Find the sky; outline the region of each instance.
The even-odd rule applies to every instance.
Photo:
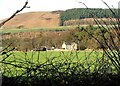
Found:
[[[35,11],[51,11],[60,10],[64,10],[74,8],[84,8],[86,7],[82,4],[78,3],[79,2],[83,2],[90,8],[107,8],[107,6],[100,0],[28,0],[29,4],[28,2],[28,6],[30,6],[30,8],[28,8],[24,9],[21,13]],[[10,17],[16,10],[18,10],[24,5],[26,0],[0,0],[0,20]],[[118,8],[118,3],[120,0],[103,0],[111,7]]]

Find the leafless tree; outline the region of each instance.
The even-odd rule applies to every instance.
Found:
[[[111,22],[111,25],[107,25],[107,24],[101,17],[101,21],[104,22],[104,25],[98,20],[94,14],[90,13],[94,20],[98,26],[100,30],[101,36],[101,38],[104,40],[102,41],[101,41],[97,38],[91,34],[86,30],[85,31],[95,39],[98,43],[102,49],[105,57],[108,57],[114,66],[117,70],[119,73],[120,71],[120,27],[119,8],[117,13],[111,8],[109,6],[106,2],[102,0],[102,1],[108,8],[113,15],[115,19],[114,21],[113,18],[109,18]],[[82,4],[88,9],[87,5],[85,3],[81,2],[78,2]],[[108,34],[108,36],[107,38],[104,32],[105,29]]]

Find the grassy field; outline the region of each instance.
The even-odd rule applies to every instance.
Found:
[[[26,59],[24,58],[30,59],[34,62],[38,61],[38,57],[39,57],[39,61],[42,63],[50,59],[54,59],[53,58],[56,60],[63,59],[72,59],[70,60],[77,62],[75,61],[82,60],[80,61],[87,59],[85,58],[89,58],[89,60],[94,60],[94,59],[102,57],[102,52],[98,51],[92,51],[94,52],[90,51],[42,51],[38,52],[40,51],[23,52],[17,51],[13,51],[15,52],[10,52],[13,54],[6,59],[6,60],[19,59]],[[3,57],[4,59],[4,56]]]
[[[54,86],[53,83],[60,84],[64,81],[63,80],[68,83],[68,86],[71,86],[71,81],[73,85],[74,86],[78,86],[73,84],[79,83],[77,84],[83,84],[80,86],[91,86],[94,84],[90,85],[86,85],[86,83],[91,84],[91,82],[95,84],[97,84],[100,82],[104,84],[106,80],[111,79],[117,81],[116,83],[118,84],[119,80],[119,76],[117,75],[114,79],[114,75],[118,73],[117,72],[115,68],[111,63],[110,60],[105,57],[104,56],[103,52],[99,51],[93,51],[95,52],[89,51],[44,51],[36,52],[38,51],[28,52],[22,52],[15,51],[4,54],[2,58],[3,62],[2,69],[2,73],[4,82],[6,82],[7,79],[9,83],[10,82],[14,80],[17,82],[14,84],[26,84],[23,86],[29,86],[28,84],[34,84],[30,86],[37,86],[39,86],[35,84],[40,84],[40,86],[47,86],[42,84],[46,83],[44,84],[53,82],[51,86]],[[97,86],[102,86],[100,85],[94,85]],[[8,55],[11,53],[12,53],[10,56]],[[78,82],[75,81],[79,80],[78,81]],[[65,86],[67,85],[62,85]]]
[[[31,32],[35,31],[33,32],[44,31],[53,31],[66,30],[74,28],[73,26],[69,27],[71,26],[61,26],[61,27],[47,28],[42,27],[44,28],[22,28],[20,29],[16,28],[2,29],[1,28],[0,32],[5,33],[13,33],[26,32]]]
[[[46,31],[62,31],[72,29],[74,29],[79,26],[74,25],[76,26],[61,26],[50,28],[44,27],[46,28],[42,27],[44,28],[21,28],[21,29],[14,27],[14,28],[0,29],[0,33],[1,31],[4,35],[4,33],[9,33],[7,34],[12,33],[26,32],[33,32]],[[78,27],[82,28],[80,27],[86,27],[90,25],[81,25]],[[96,25],[92,25],[96,28],[99,26]],[[103,26],[107,28],[104,24]],[[112,27],[111,25],[110,27]]]
[[[76,27],[78,27],[78,26],[60,26],[51,28],[44,27],[40,28],[42,27],[38,28],[20,28],[20,29],[16,27],[7,28],[3,29],[0,29],[0,32],[5,33],[15,33],[24,32],[28,32],[35,31],[33,32],[42,31],[57,31],[61,30],[59,31],[64,30],[74,29]],[[80,26],[79,27],[85,27],[89,25],[84,25],[82,26],[83,25]]]
[[[38,52],[40,51],[27,52],[13,51],[15,52],[10,52],[7,54],[3,55],[1,60],[5,59],[4,60],[4,61],[2,62],[6,64],[3,64],[2,70],[4,70],[4,75],[11,76],[11,74],[13,74],[12,76],[20,75],[26,71],[27,70],[23,68],[37,67],[35,66],[37,65],[56,64],[72,64],[70,65],[74,66],[73,64],[75,63],[82,64],[86,67],[88,67],[88,64],[95,64],[97,59],[100,59],[102,56],[102,52],[94,51],[95,52],[75,51],[42,51]],[[8,58],[7,56],[11,53],[11,54]]]
[[[73,29],[78,26],[58,26],[60,27],[48,28],[44,27],[46,28],[42,27],[44,28],[20,28],[22,29],[14,28],[10,28],[4,29],[0,29],[0,32],[5,33],[13,33],[26,32],[33,32],[46,31],[57,31],[66,30]],[[79,26],[82,27],[86,27],[88,25],[84,26]]]

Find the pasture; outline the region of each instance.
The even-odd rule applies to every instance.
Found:
[[[1,29],[0,32],[4,33],[2,34],[6,34],[9,33],[7,34],[14,33],[27,32],[33,32],[46,31],[63,31],[67,30],[74,29],[77,27],[78,27],[78,25],[73,25],[75,26],[61,26],[50,28],[44,27],[46,28],[42,27],[44,28],[39,27],[41,28],[20,28],[20,29],[16,27],[6,28]],[[79,27],[81,27],[79,28],[90,26],[88,25],[80,25]],[[95,25],[93,26],[96,28],[99,26]],[[105,27],[107,26],[102,25]]]
[[[97,57],[98,59],[102,57],[103,52],[101,51],[30,51],[26,52],[18,51],[13,51],[8,53],[11,54],[6,60],[10,61],[16,59],[16,60],[18,59],[22,59],[20,60],[24,59],[28,59],[32,61],[33,62],[37,62],[38,60],[41,64],[42,63],[48,60],[53,59],[54,59],[54,61],[62,59],[71,59],[71,60],[76,62],[76,61],[80,60],[81,61],[85,60],[87,58],[90,60],[95,60]],[[3,58],[3,59],[7,56],[5,55],[1,57]],[[39,57],[39,61],[38,59]]]
[[[62,27],[58,26],[60,27],[48,28],[44,27],[46,28],[23,28],[19,29],[15,27],[13,28],[1,29],[0,32],[4,33],[2,34],[9,33],[14,33],[27,32],[32,32],[45,31],[55,31],[59,30],[57,31],[62,30],[67,30],[72,28],[72,25],[71,27],[67,26],[60,26]]]
[[[31,51],[27,52],[13,51],[11,52],[10,52],[6,54],[1,57],[2,58],[3,64],[2,68],[4,72],[5,75],[10,76],[11,76],[12,73],[13,75],[14,76],[22,75],[20,74],[25,73],[26,69],[29,68],[33,67],[34,68],[39,65],[42,67],[44,65],[46,65],[46,67],[49,65],[56,65],[61,64],[66,65],[70,64],[72,68],[73,67],[76,65],[82,64],[85,68],[88,68],[89,65],[91,65],[91,71],[93,71],[93,69],[94,69],[92,65],[99,64],[95,62],[99,61],[102,58],[103,54],[101,51],[35,51],[29,52]],[[62,67],[64,67],[63,65]]]

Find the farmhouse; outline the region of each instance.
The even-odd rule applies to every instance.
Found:
[[[73,42],[74,43],[69,44],[65,42],[63,42],[62,47],[62,49],[69,50],[77,50],[77,43]]]

